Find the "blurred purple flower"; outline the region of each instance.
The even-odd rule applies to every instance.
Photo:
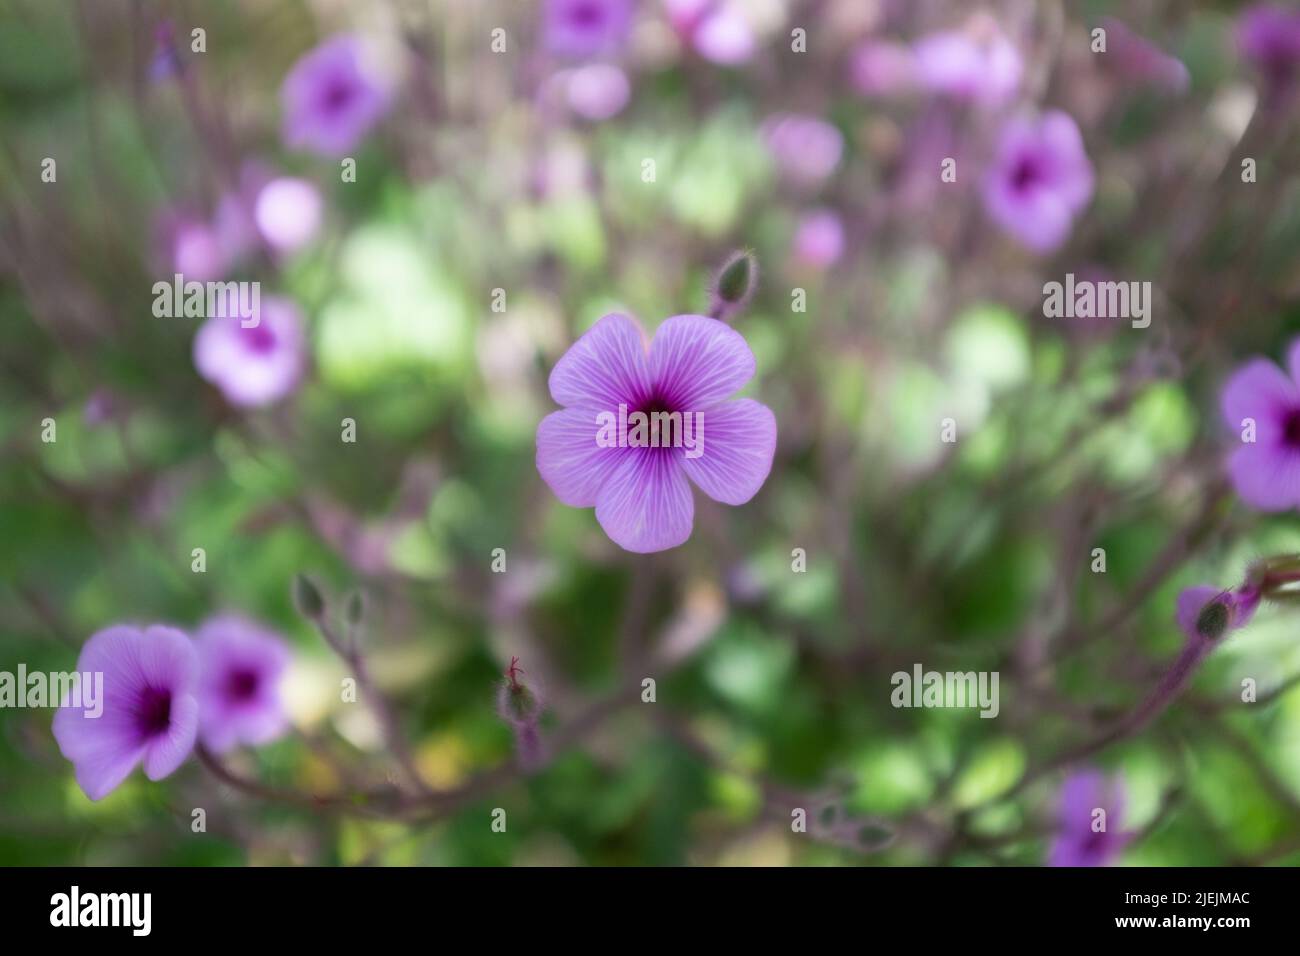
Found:
[[[359,37],[341,34],[329,38],[300,58],[285,77],[281,90],[283,113],[283,139],[288,147],[306,149],[330,157],[342,156],[359,143],[388,111],[391,105],[391,88]]]
[[[560,500],[573,507],[595,507],[598,522],[613,541],[628,551],[646,553],[677,547],[691,536],[694,506],[688,478],[713,500],[732,505],[744,504],[758,492],[771,469],[777,434],[775,418],[769,408],[751,399],[729,400],[755,373],[755,359],[743,337],[721,321],[698,315],[679,315],[664,320],[649,346],[637,321],[618,313],[605,315],[568,350],[555,366],[548,381],[551,395],[564,409],[550,414],[538,426],[536,463],[541,476]],[[600,444],[598,437],[602,414],[618,415],[620,403],[632,412],[701,413],[705,433],[698,435],[700,455],[686,458],[687,448]]]
[[[577,58],[617,53],[627,41],[631,28],[633,9],[632,0],[546,0],[544,15],[544,35],[547,48],[556,55]]]
[[[868,39],[855,48],[849,62],[849,81],[857,92],[867,96],[886,96],[895,95],[909,91],[916,85],[916,60],[910,48],[900,43]]]
[[[1133,834],[1121,831],[1125,799],[1119,781],[1110,781],[1098,770],[1086,770],[1070,774],[1061,788],[1057,835],[1049,854],[1049,865],[1056,867],[1101,867],[1116,861],[1133,838]]]
[[[804,215],[798,223],[794,241],[794,255],[798,261],[817,269],[828,268],[840,259],[844,250],[844,232],[842,220],[832,209],[818,209]]]
[[[1058,247],[1068,238],[1074,219],[1090,201],[1094,188],[1094,174],[1078,128],[1073,119],[1063,112],[1051,111],[1035,120],[1015,118],[1006,122],[1001,131],[997,157],[984,182],[983,197],[985,208],[994,221],[1032,251],[1045,254]]]
[[[188,211],[177,208],[165,212],[160,216],[156,230],[163,267],[174,273],[182,273],[186,280],[202,282],[219,280],[225,276],[230,266],[230,260],[219,228],[205,219]]]
[[[288,724],[279,687],[290,660],[289,648],[277,634],[239,615],[220,615],[205,621],[196,634],[199,664],[197,695],[199,706],[199,735],[205,746],[217,753],[228,751],[239,743],[258,745],[270,742],[283,734]]]
[[[567,76],[566,91],[568,103],[575,113],[589,121],[602,121],[619,113],[626,105],[630,96],[630,86],[626,75],[620,68],[607,64],[594,64],[576,68]]]
[[[1300,10],[1271,3],[1260,3],[1249,8],[1241,17],[1238,27],[1238,44],[1243,54],[1264,77],[1269,95],[1276,97],[1284,95],[1293,90],[1300,72]]]
[[[1105,18],[1100,22],[1107,34],[1107,61],[1114,64],[1120,74],[1131,81],[1176,94],[1186,92],[1190,83],[1190,76],[1186,67],[1180,60],[1166,53],[1149,41],[1131,30],[1122,22],[1113,18]]]
[[[1230,478],[1240,497],[1249,505],[1262,511],[1281,511],[1300,507],[1300,338],[1289,345],[1287,372],[1283,372],[1274,362],[1263,358],[1253,359],[1238,369],[1224,386],[1221,396],[1221,411],[1226,424],[1241,438],[1241,444],[1229,457],[1227,465]]]
[[[812,186],[829,176],[839,164],[843,150],[843,136],[835,126],[815,116],[795,113],[780,113],[766,119],[760,130],[762,137],[782,174],[795,183],[806,186]]]
[[[207,319],[196,335],[193,352],[196,367],[202,377],[217,386],[232,405],[243,407],[261,406],[277,401],[293,391],[299,383],[305,363],[305,339],[302,318],[296,305],[286,298],[269,297],[261,302],[260,320],[256,326],[244,328],[239,317],[215,317]]]
[[[323,217],[323,203],[319,190],[308,180],[290,177],[281,177],[270,180],[257,193],[253,209],[253,218],[259,235],[270,248],[279,253],[292,253],[308,245],[318,233]]]
[[[668,16],[675,30],[700,56],[719,65],[733,66],[748,61],[756,51],[757,41],[752,26],[741,10],[727,0],[665,0]]]
[[[920,84],[931,92],[956,99],[992,107],[1004,104],[1014,96],[1019,88],[1023,72],[1023,60],[1017,48],[993,22],[981,19],[970,31],[950,31],[931,34],[920,39],[913,46],[915,66]]]
[[[64,757],[73,763],[77,782],[89,799],[97,801],[119,786],[138,764],[143,763],[146,776],[155,782],[168,776],[188,757],[194,745],[198,723],[198,704],[194,693],[196,681],[196,656],[191,640],[178,630],[156,625],[143,630],[120,624],[95,633],[82,648],[76,671],[103,674],[102,714],[95,716],[83,708],[61,706],[53,720],[53,733]]]

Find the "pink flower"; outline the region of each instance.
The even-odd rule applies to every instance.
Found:
[[[1002,128],[996,159],[984,182],[983,197],[985,208],[992,219],[1029,249],[1038,253],[1050,252],[1063,244],[1070,234],[1074,219],[1087,205],[1093,195],[1094,175],[1078,127],[1070,116],[1060,111],[1052,111],[1035,120],[1011,119]]]
[[[76,666],[79,673],[102,673],[102,712],[97,715],[84,708],[61,706],[54,718],[53,733],[64,756],[73,763],[78,784],[89,799],[97,801],[115,789],[142,762],[147,778],[156,781],[171,775],[190,754],[197,734],[199,708],[195,695],[197,664],[194,646],[182,631],[155,625],[142,630],[120,624],[95,633],[83,647]]]
[[[831,209],[818,209],[807,214],[800,219],[795,235],[794,246],[795,259],[816,269],[825,269],[835,264],[842,256],[845,242],[843,224],[839,216]]]
[[[268,297],[262,304],[257,326],[244,327],[239,316],[219,316],[208,319],[197,333],[193,349],[195,365],[201,376],[218,387],[231,404],[242,407],[255,407],[270,404],[283,398],[297,387],[305,365],[305,342],[302,318],[296,305],[288,299]]]
[[[382,75],[361,39],[350,35],[336,35],[326,40],[297,61],[286,76],[281,89],[283,112],[283,138],[286,146],[310,150],[325,156],[342,156],[358,145],[391,108],[391,92],[386,77]]]
[[[1300,507],[1300,338],[1289,346],[1287,371],[1283,372],[1275,363],[1263,358],[1253,359],[1238,369],[1224,386],[1221,397],[1221,410],[1225,423],[1242,441],[1228,458],[1228,473],[1237,492],[1248,505],[1263,511],[1282,511]]]
[[[639,324],[624,314],[604,316],[569,349],[552,370],[549,383],[552,398],[564,408],[547,416],[538,426],[536,463],[541,476],[560,500],[573,507],[595,507],[597,520],[611,539],[626,550],[642,553],[665,550],[685,543],[692,531],[694,506],[689,479],[714,500],[734,506],[748,502],[762,486],[771,468],[777,435],[775,417],[767,407],[751,399],[730,399],[754,375],[756,360],[742,336],[721,321],[698,315],[677,315],[663,321],[649,346]],[[676,436],[654,444],[637,440],[633,414],[668,416],[679,412]],[[606,429],[617,421],[617,441]]]
[[[197,695],[200,707],[200,737],[206,746],[218,754],[227,751],[239,743],[258,745],[272,741],[283,734],[288,724],[279,687],[290,660],[288,648],[281,637],[268,629],[238,615],[220,615],[205,621],[196,634],[200,671]]]

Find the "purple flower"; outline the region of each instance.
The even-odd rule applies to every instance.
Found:
[[[193,349],[195,365],[201,376],[218,387],[231,404],[242,407],[254,407],[273,403],[293,391],[300,380],[305,362],[305,344],[302,318],[296,306],[290,300],[269,296],[261,305],[258,325],[245,328],[238,316],[221,316],[208,319],[197,333]]]
[[[1293,88],[1300,72],[1300,10],[1273,4],[1255,4],[1244,13],[1238,25],[1238,42],[1243,55],[1252,62],[1264,77],[1269,93],[1274,96],[1287,93]]]
[[[768,118],[762,125],[760,132],[780,171],[789,179],[799,185],[812,186],[829,176],[839,164],[843,150],[843,136],[835,126],[814,116],[794,113],[781,113]]]
[[[907,46],[897,43],[871,39],[865,41],[855,49],[849,63],[849,81],[857,92],[867,96],[886,96],[909,91],[916,83],[916,61],[912,52]]]
[[[551,395],[564,409],[549,415],[538,426],[536,463],[540,474],[561,501],[573,507],[595,507],[597,520],[613,542],[632,552],[654,552],[678,546],[691,536],[694,508],[689,479],[713,500],[736,506],[749,501],[763,484],[771,468],[778,429],[769,408],[752,399],[728,400],[754,375],[756,360],[742,336],[721,321],[697,315],[679,315],[664,320],[648,347],[640,325],[624,314],[604,315],[555,365],[548,381]],[[675,439],[662,437],[654,446],[638,436],[634,412],[648,417],[656,413],[681,413]],[[617,441],[606,429],[617,419]]]
[[[844,232],[842,220],[832,209],[817,209],[803,216],[798,224],[794,241],[794,255],[797,260],[816,269],[828,268],[840,259],[844,250]]]
[[[103,711],[97,718],[82,708],[61,707],[54,717],[53,733],[63,755],[73,763],[77,782],[89,799],[97,801],[115,789],[142,761],[147,778],[156,781],[167,777],[185,760],[193,748],[198,724],[198,704],[194,693],[196,682],[196,653],[190,641],[182,632],[163,626],[151,626],[144,630],[119,624],[96,633],[84,644],[76,667],[79,673],[103,673]]]
[[[922,38],[914,44],[913,51],[916,73],[921,85],[932,92],[955,99],[993,107],[1007,103],[1019,88],[1023,72],[1022,58],[1016,47],[995,25],[990,22],[981,24],[971,32],[959,31],[935,33]]]
[[[277,634],[239,615],[222,615],[211,618],[202,625],[196,634],[200,671],[197,693],[200,710],[199,735],[205,746],[219,754],[241,743],[259,746],[283,735],[288,723],[278,687],[290,661],[289,648]]]
[[[1300,338],[1289,345],[1287,374],[1264,357],[1253,359],[1237,370],[1224,386],[1221,397],[1221,411],[1226,424],[1242,441],[1229,457],[1227,467],[1232,482],[1241,498],[1249,505],[1262,511],[1282,511],[1300,506]]]
[[[602,121],[615,115],[625,107],[630,97],[630,85],[626,75],[620,68],[607,64],[591,64],[573,70],[567,77],[566,89],[568,104],[576,114],[590,121]]]
[[[391,107],[391,91],[387,79],[379,70],[360,38],[344,34],[329,38],[298,60],[286,76],[281,89],[281,100],[284,113],[283,138],[288,147],[307,149],[331,157],[344,155],[362,140]]]
[[[1125,803],[1122,788],[1117,781],[1108,781],[1098,770],[1087,770],[1070,774],[1061,789],[1057,835],[1050,852],[1049,865],[1060,867],[1091,867],[1104,866],[1116,860],[1133,838],[1133,834],[1120,831]]]
[[[1045,254],[1058,247],[1068,238],[1075,217],[1090,202],[1094,189],[1094,175],[1077,125],[1067,114],[1052,110],[1035,120],[1011,119],[1003,126],[996,159],[984,182],[983,197],[986,210],[994,221],[1032,251]]]
[[[1130,80],[1172,93],[1184,93],[1190,84],[1190,76],[1186,67],[1180,60],[1167,54],[1143,37],[1133,32],[1122,22],[1113,18],[1105,18],[1102,23],[1107,35],[1107,59],[1118,67],[1119,72]]]
[[[616,53],[626,41],[631,27],[633,8],[631,0],[547,0],[544,15],[544,35],[547,48],[556,55],[577,58]]]

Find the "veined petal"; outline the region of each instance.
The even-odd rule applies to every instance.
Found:
[[[689,483],[680,466],[677,450],[669,448],[629,448],[600,490],[596,502],[596,518],[611,540],[626,550],[639,553],[656,552],[678,546],[689,538],[693,523],[693,500]]]
[[[723,322],[703,316],[686,314],[667,318],[657,330],[650,349],[649,365],[657,396],[673,409],[685,413],[708,409],[728,399],[754,376],[756,365],[755,357],[742,336]]]
[[[695,449],[675,449],[686,475],[709,497],[724,504],[739,505],[749,501],[761,487],[770,472],[776,445],[777,429],[774,414],[764,405],[748,398],[721,404],[701,414],[700,431],[694,436],[703,453],[692,459]]]
[[[564,406],[592,407],[617,413],[620,402],[634,407],[649,395],[649,381],[645,334],[634,320],[624,314],[612,313],[602,318],[577,340],[555,365],[549,379],[550,392],[555,401]]]
[[[598,421],[599,411],[588,408],[569,408],[547,415],[538,426],[536,464],[543,479],[562,502],[573,507],[590,507],[596,504],[598,492],[618,464],[629,452],[628,448],[602,447],[596,440],[601,427]]]
[[[1227,467],[1232,482],[1241,499],[1258,510],[1271,512],[1287,510],[1300,505],[1300,451],[1259,443],[1242,445],[1229,456]]]

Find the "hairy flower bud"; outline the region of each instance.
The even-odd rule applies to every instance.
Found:
[[[710,313],[712,317],[725,320],[735,315],[747,305],[753,295],[758,283],[758,262],[751,252],[743,250],[732,254],[719,270],[712,286]]]
[[[1231,610],[1225,601],[1217,599],[1207,604],[1200,612],[1196,619],[1196,632],[1209,640],[1216,640],[1226,632],[1231,624]]]

